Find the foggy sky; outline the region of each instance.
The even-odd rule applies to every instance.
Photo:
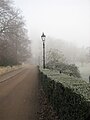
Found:
[[[85,45],[89,46],[90,42],[90,0],[13,0],[15,1],[14,3],[16,7],[21,9],[23,14],[24,15],[26,20],[26,24],[30,34],[30,39],[35,42],[36,39],[34,39],[36,35],[40,40],[40,36],[42,32],[45,32],[46,35],[55,38],[59,38],[64,40],[73,42],[77,44],[79,46],[85,46]]]

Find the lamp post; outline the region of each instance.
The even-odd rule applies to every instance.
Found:
[[[43,32],[41,36],[41,37],[43,44],[43,69],[45,69],[45,42],[46,34],[45,36]]]

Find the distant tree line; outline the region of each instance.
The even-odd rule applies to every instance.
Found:
[[[27,29],[26,31],[25,26],[23,18],[20,14],[20,11],[13,7],[13,5],[11,1],[9,0],[0,0],[0,65],[5,66],[10,65],[14,65],[19,64],[23,62],[28,58],[29,58],[31,53],[30,52],[30,41],[27,35]]]

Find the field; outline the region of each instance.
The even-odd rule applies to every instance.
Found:
[[[84,64],[83,66],[79,65],[78,65],[80,73],[82,77],[82,79],[86,81],[87,82],[89,82],[90,69],[90,64]]]

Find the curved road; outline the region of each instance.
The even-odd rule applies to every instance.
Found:
[[[4,75],[4,81],[0,83],[0,120],[37,120],[38,116],[37,114],[38,110],[38,71],[36,67],[32,66],[26,68],[21,70],[16,74],[13,71],[12,73],[12,77],[7,77],[11,73],[9,73],[6,75],[6,80],[5,77]],[[3,78],[0,78],[1,82],[2,81],[1,79]],[[13,75],[14,73],[15,75]]]

